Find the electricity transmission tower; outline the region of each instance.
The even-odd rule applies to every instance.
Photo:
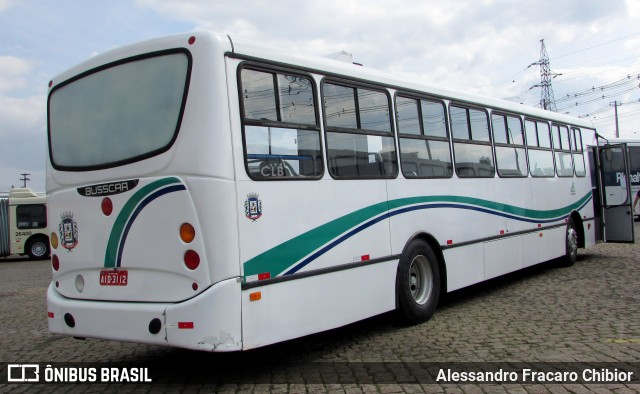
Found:
[[[546,110],[557,111],[551,80],[556,77],[563,74],[559,74],[551,72],[550,67],[549,57],[544,43],[544,39],[540,39],[541,44],[540,59],[536,62],[528,66],[530,67],[536,65],[540,66],[540,70],[541,82],[531,87],[531,89],[538,87],[542,88],[541,89],[540,107]]]

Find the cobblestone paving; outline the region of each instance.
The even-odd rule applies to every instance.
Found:
[[[88,339],[84,341],[48,333],[46,306],[46,289],[50,280],[50,261],[0,260],[0,393],[45,392],[310,392],[354,393],[369,392],[483,393],[487,392],[542,393],[625,393],[640,392],[640,384],[460,384],[431,383],[412,377],[408,370],[435,362],[475,362],[489,367],[543,363],[558,365],[576,363],[640,363],[640,247],[636,236],[636,244],[601,244],[580,253],[579,260],[572,268],[559,268],[547,263],[448,295],[430,321],[416,326],[398,324],[391,313],[342,328],[243,353],[213,354],[153,346]],[[7,383],[7,363],[95,366],[99,365],[150,366],[161,375],[161,384],[45,384]],[[210,379],[222,374],[234,378]],[[636,224],[636,234],[640,233],[640,226]]]

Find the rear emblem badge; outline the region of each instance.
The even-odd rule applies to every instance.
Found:
[[[78,244],[78,227],[76,221],[73,220],[73,212],[64,212],[61,216],[61,222],[59,226],[59,232],[62,246],[69,251],[75,248]]]

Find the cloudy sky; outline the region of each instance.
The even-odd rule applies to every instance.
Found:
[[[353,54],[354,60],[368,67],[419,78],[427,82],[511,100],[534,106],[540,102],[540,69],[535,63],[540,59],[540,40],[544,39],[553,73],[560,74],[552,82],[558,111],[589,117],[604,136],[613,136],[615,132],[613,102],[623,103],[618,108],[620,134],[624,137],[640,137],[640,0],[545,0],[527,1],[505,0],[325,0],[321,1],[283,0],[0,0],[0,191],[6,191],[13,185],[19,186],[20,173],[30,173],[30,187],[43,192],[46,143],[46,104],[47,84],[55,75],[91,56],[125,44],[180,32],[206,29],[320,55],[344,50]]]

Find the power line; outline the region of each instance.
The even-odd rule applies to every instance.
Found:
[[[582,97],[587,96],[598,94],[599,95],[610,90],[614,90],[619,88],[623,88],[627,89],[632,86],[637,87],[640,80],[640,74],[634,75],[628,74],[627,76],[618,80],[597,87],[593,86],[592,88],[582,90],[574,92],[567,93],[556,100],[556,103],[560,103],[568,101]]]
[[[593,49],[598,47],[603,46],[632,37],[639,35],[640,35],[640,33],[635,33],[620,38],[605,42],[605,43],[598,44],[579,50],[565,54],[554,57],[553,60],[576,54],[582,52]]]
[[[577,107],[583,105],[596,102],[602,100],[608,99],[612,99],[618,96],[634,91],[638,89],[638,87],[633,87],[622,91],[616,92],[609,94],[604,94],[600,96],[594,98],[586,99],[582,101],[577,101],[569,105],[562,107],[557,111],[561,112],[573,107]]]

